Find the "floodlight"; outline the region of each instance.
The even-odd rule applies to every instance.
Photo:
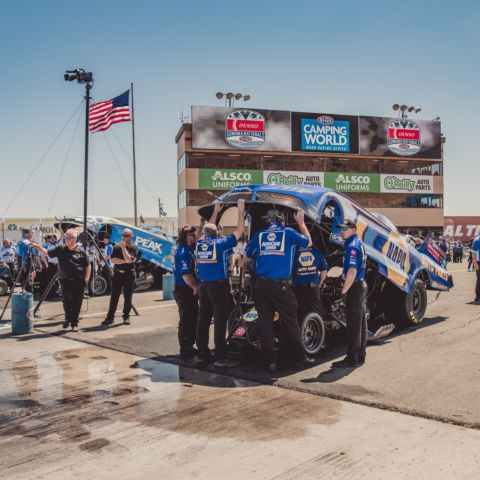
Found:
[[[216,98],[218,99],[222,99],[224,95],[222,92],[217,92],[216,94]]]
[[[400,106],[399,104],[394,104],[392,107],[392,109],[396,111],[399,110]]]

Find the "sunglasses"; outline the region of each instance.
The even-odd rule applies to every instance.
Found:
[[[354,227],[350,227],[346,226],[344,227],[342,227],[341,226],[340,231],[345,231],[350,229]]]
[[[68,236],[64,237],[66,239],[64,240],[69,240],[76,239],[76,237],[72,236]]]
[[[126,238],[131,237],[133,236],[129,234],[122,234],[122,237],[128,237]]]

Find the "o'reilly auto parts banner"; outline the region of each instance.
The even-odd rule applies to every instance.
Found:
[[[375,117],[360,117],[359,118],[359,155],[384,156],[411,157],[441,159],[441,123],[437,121],[429,121],[410,119]]]
[[[271,151],[291,151],[291,135],[290,112],[284,111],[247,108],[228,108],[214,107],[192,106],[192,149],[241,149]]]
[[[322,187],[324,186],[324,172],[312,172],[290,171],[263,171],[263,183],[277,185],[287,185],[291,186],[300,185],[308,185]]]
[[[358,154],[358,117],[354,116],[339,115],[319,113],[310,113],[292,112],[292,147],[293,151],[318,152],[347,153]]]
[[[325,186],[342,192],[351,193],[357,192],[358,193],[378,193],[380,190],[380,174],[351,173],[325,172]]]
[[[199,169],[199,189],[225,190],[229,190],[233,187],[254,184],[263,184],[263,172],[258,170],[217,169]]]
[[[433,176],[428,176],[398,175],[394,174],[381,174],[380,189],[381,193],[433,193]]]

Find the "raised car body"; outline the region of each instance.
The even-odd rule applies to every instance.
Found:
[[[244,198],[248,204],[264,203],[302,209],[308,219],[322,227],[325,217],[325,212],[328,208],[332,213],[329,238],[330,243],[343,246],[338,226],[344,219],[350,219],[356,222],[358,236],[364,243],[368,258],[375,263],[380,274],[401,290],[409,293],[413,291],[415,280],[420,277],[424,279],[427,288],[447,291],[452,285],[451,277],[445,267],[429,255],[412,247],[391,222],[371,213],[346,195],[326,188],[307,186],[254,185],[237,187],[219,197],[224,204],[235,204],[238,198]],[[200,208],[200,214],[208,219],[209,206]]]

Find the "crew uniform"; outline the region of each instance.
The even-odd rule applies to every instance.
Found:
[[[48,258],[58,258],[58,266],[62,288],[62,298],[65,315],[65,323],[69,324],[73,327],[77,326],[82,303],[85,284],[85,271],[89,264],[88,258],[87,254],[83,248],[77,245],[75,249],[71,251],[66,245],[60,245],[52,249],[48,250]]]
[[[304,359],[305,355],[300,335],[300,331],[297,320],[297,301],[293,291],[291,278],[294,255],[297,247],[307,247],[309,242],[308,238],[289,227],[284,227],[280,222],[275,222],[265,229],[257,232],[246,248],[246,256],[255,260],[254,267],[256,274],[256,279],[254,289],[254,300],[258,315],[259,333],[263,354],[267,363],[272,369],[276,369],[276,354],[274,346],[274,334],[273,327],[274,313],[278,312],[287,343],[295,359]]]
[[[15,250],[12,246],[2,245],[0,248],[0,263],[4,263],[8,265],[10,272],[10,273],[13,278],[14,273],[15,259]]]
[[[319,281],[319,273],[328,269],[328,265],[323,255],[314,247],[301,247],[297,252],[293,268],[293,277],[292,275],[294,293],[297,299],[298,309],[297,317],[300,326],[307,312],[313,312],[319,313],[323,318],[324,310],[320,296]]]
[[[343,276],[346,277],[348,270],[352,267],[356,269],[355,281],[346,293],[346,302],[347,342],[348,342],[347,355],[348,361],[362,364],[365,362],[367,338],[366,303],[367,286],[365,281],[366,263],[367,258],[363,242],[358,238],[357,234],[354,234],[345,241],[345,249],[343,267]]]
[[[472,256],[475,256],[477,262],[474,266],[479,264],[480,262],[480,236],[479,236],[477,237],[476,237],[472,244],[471,249]],[[475,303],[480,303],[480,268],[476,270],[476,277],[475,298]]]
[[[128,322],[130,313],[132,306],[132,299],[135,282],[135,261],[138,257],[138,247],[132,244],[124,246],[133,261],[132,263],[114,264],[114,273],[112,281],[111,295],[109,309],[106,318],[102,323],[104,326],[113,323],[120,296],[123,288],[124,302],[122,315],[124,322]],[[118,244],[113,247],[111,257],[112,258],[124,259],[122,248]]]
[[[195,342],[198,311],[198,300],[194,293],[193,289],[183,280],[183,275],[190,274],[195,277],[195,265],[194,246],[182,245],[177,245],[174,256],[174,265],[173,269],[175,286],[174,293],[174,297],[178,307],[180,320],[178,330],[178,336],[181,356],[191,356],[194,351],[193,346]]]
[[[199,293],[199,309],[196,340],[199,358],[206,361],[210,356],[210,351],[208,347],[209,339],[209,331],[212,315],[214,316],[214,332],[215,354],[216,360],[226,360],[228,352],[226,340],[227,319],[233,308],[233,301],[228,277],[229,251],[237,245],[237,237],[233,234],[226,237],[208,237],[197,241],[195,252],[198,276],[200,280]]]

